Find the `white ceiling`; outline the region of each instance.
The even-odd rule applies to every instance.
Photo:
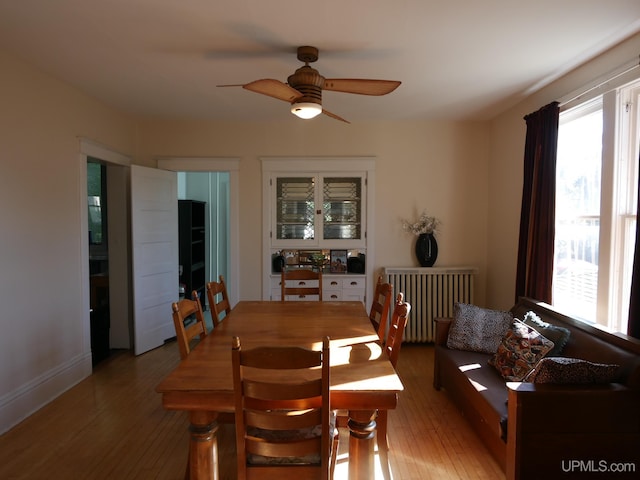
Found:
[[[216,88],[217,84],[244,83],[264,77],[284,81],[300,65],[294,53],[298,45],[312,45],[320,48],[320,58],[313,66],[327,78],[376,78],[402,81],[401,87],[387,96],[375,97],[329,92],[323,94],[323,107],[351,121],[418,119],[489,119],[526,95],[640,30],[640,0],[315,0],[0,0],[0,47],[105,102],[131,113],[238,121],[253,120],[298,120],[290,114],[287,103],[238,88]],[[321,121],[335,121],[323,116]]]

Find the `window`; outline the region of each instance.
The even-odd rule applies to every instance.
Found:
[[[87,181],[88,203],[88,213],[89,241],[91,245],[97,245],[106,244],[106,228],[107,224],[106,219],[106,166],[90,160],[87,164]]]
[[[553,304],[561,310],[585,321],[602,325],[612,330],[626,333],[627,327],[630,289],[635,239],[638,178],[640,80],[632,84],[614,90],[561,113],[558,143],[556,201],[556,230],[553,287]]]

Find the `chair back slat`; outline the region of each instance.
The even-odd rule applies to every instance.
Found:
[[[281,300],[286,301],[288,297],[294,296],[300,298],[315,297],[322,302],[322,273],[318,271],[317,272],[309,269],[290,269],[284,268],[281,273]]]
[[[189,354],[192,349],[192,344],[195,338],[198,336],[200,340],[207,335],[207,330],[201,305],[196,291],[191,292],[195,299],[193,300],[186,298],[172,304],[173,320],[176,333],[176,337],[179,348],[181,359],[185,359]]]
[[[403,292],[398,293],[391,320],[384,348],[392,364],[395,369],[398,359],[402,344],[403,337],[411,307],[409,303],[403,302]]]
[[[294,346],[257,347],[242,351],[240,337],[234,337],[232,344],[232,361],[236,420],[237,474],[239,479],[263,478],[267,471],[278,478],[286,478],[304,473],[306,478],[329,479],[335,453],[332,432],[330,402],[329,338],[324,338],[321,352]],[[307,470],[316,472],[313,477],[307,477]]]
[[[206,283],[207,298],[209,303],[213,325],[214,328],[218,326],[221,321],[228,316],[231,311],[231,307],[228,296],[226,284],[222,275],[219,275],[219,282],[212,281]]]
[[[370,309],[369,318],[372,324],[376,330],[380,339],[383,343],[385,342],[387,326],[393,292],[393,286],[389,283],[384,283],[381,276],[379,276],[374,293],[372,304]]]

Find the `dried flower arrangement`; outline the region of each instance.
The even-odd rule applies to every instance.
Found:
[[[417,221],[412,223],[407,220],[402,220],[402,227],[405,231],[413,234],[417,236],[421,234],[435,234],[441,222],[436,218],[432,216],[427,215],[426,212],[423,212]]]

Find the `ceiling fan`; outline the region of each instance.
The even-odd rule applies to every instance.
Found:
[[[265,95],[291,103],[291,112],[301,118],[306,119],[313,118],[321,113],[340,121],[351,123],[343,118],[326,110],[322,106],[322,91],[325,90],[357,94],[379,96],[388,94],[395,90],[401,83],[400,81],[365,79],[327,79],[308,64],[318,60],[318,48],[310,46],[302,46],[297,48],[297,59],[306,64],[289,76],[286,83],[273,79],[261,79],[246,84],[224,85],[218,85],[219,87],[240,86],[247,90]]]

